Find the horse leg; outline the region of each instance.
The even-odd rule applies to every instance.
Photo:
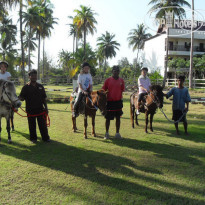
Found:
[[[87,139],[87,127],[88,125],[87,120],[87,116],[85,114],[84,119],[84,138]]]
[[[95,128],[95,115],[93,115],[92,118],[92,136],[95,137],[96,137]]]
[[[153,118],[154,114],[150,114],[150,129],[153,133],[152,121],[153,123]]]
[[[147,129],[148,125],[148,120],[149,122],[148,118],[148,114],[149,113],[145,112],[145,132],[148,133]]]
[[[10,115],[7,119],[7,127],[6,127],[8,135],[8,143],[11,144],[12,142],[10,132]]]
[[[138,116],[134,110],[135,120],[136,125],[140,126],[139,125],[138,120]]]
[[[12,131],[14,131],[14,122],[13,121],[14,117],[14,113],[15,112],[11,111],[11,120],[10,118],[11,123]]]
[[[1,124],[1,117],[0,120],[0,143],[1,141],[1,129],[2,131]]]
[[[77,129],[76,124],[76,118],[72,116],[72,128],[73,132],[76,132]]]
[[[134,127],[134,113],[135,109],[133,105],[132,105],[130,101],[130,114],[132,126],[133,129]]]

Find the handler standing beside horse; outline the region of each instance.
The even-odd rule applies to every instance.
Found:
[[[179,135],[178,122],[183,122],[184,126],[185,134],[188,135],[187,129],[188,125],[186,118],[186,113],[188,112],[189,108],[189,103],[191,100],[188,89],[187,88],[183,86],[185,80],[185,76],[179,76],[177,80],[178,86],[173,88],[165,95],[167,99],[173,95],[173,106],[172,104],[173,115],[172,120],[176,121],[175,122],[175,126],[177,135]],[[185,105],[186,103],[186,107],[185,109]]]
[[[34,143],[38,142],[37,141],[36,124],[36,117],[37,119],[39,128],[42,138],[43,142],[50,142],[50,138],[48,134],[48,130],[47,128],[46,121],[43,115],[39,115],[41,112],[42,114],[45,110],[48,114],[48,110],[46,100],[46,95],[44,87],[40,84],[36,82],[37,80],[37,72],[34,68],[29,72],[29,76],[30,82],[23,87],[19,96],[20,100],[24,101],[25,99],[26,103],[26,111],[28,115],[28,122],[30,135],[30,140]],[[29,116],[29,115],[34,115],[30,117]],[[37,115],[39,116],[35,116],[35,115]]]
[[[104,139],[109,139],[109,134],[110,120],[114,120],[115,117],[116,119],[116,133],[115,138],[122,138],[119,132],[120,128],[120,118],[122,115],[123,114],[122,109],[123,108],[122,93],[124,92],[125,88],[124,80],[121,78],[119,76],[120,71],[119,66],[113,66],[112,71],[112,77],[106,79],[102,88],[103,89],[106,91],[108,91],[107,102],[107,114],[105,115],[106,121],[106,125],[105,123],[106,129],[106,131]]]
[[[140,114],[140,110],[141,102],[142,101],[144,96],[148,94],[151,84],[150,80],[147,75],[148,69],[149,68],[143,67],[141,70],[141,74],[138,79],[138,85],[139,89],[138,100],[136,114],[138,115]]]
[[[92,77],[90,73],[89,74],[90,67],[89,63],[85,62],[86,63],[83,63],[81,72],[80,73],[78,76],[78,81],[77,79],[78,87],[78,94],[77,101],[74,106],[74,117],[78,117],[79,115],[79,107],[82,100],[85,95],[87,95],[92,92],[93,83],[92,81]]]

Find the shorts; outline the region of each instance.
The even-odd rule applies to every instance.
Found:
[[[115,117],[121,117],[123,114],[122,107],[123,109],[123,101],[121,100],[119,101],[108,101],[107,104],[107,112],[105,116],[106,119],[110,120],[114,120]]]
[[[180,119],[183,114],[184,113],[180,110],[173,110],[173,115],[172,120],[177,121]],[[186,113],[179,122],[186,122],[187,121],[186,118]]]

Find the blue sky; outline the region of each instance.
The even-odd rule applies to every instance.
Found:
[[[128,47],[128,43],[127,38],[130,30],[136,28],[137,24],[144,23],[146,18],[146,22],[153,29],[147,31],[155,35],[155,27],[152,27],[151,18],[149,22],[148,13],[150,6],[147,5],[151,0],[51,0],[54,6],[54,17],[58,17],[58,25],[55,25],[51,38],[46,40],[46,51],[51,59],[52,58],[54,62],[57,61],[57,57],[60,50],[63,49],[72,52],[72,37],[68,37],[69,29],[68,24],[72,22],[68,18],[68,16],[72,16],[76,13],[73,12],[74,9],[79,9],[79,5],[90,6],[93,11],[99,14],[95,16],[98,23],[96,27],[97,27],[97,32],[93,36],[89,34],[87,40],[93,48],[96,48],[96,40],[99,36],[107,31],[116,35],[115,40],[121,44],[119,51],[117,51],[116,57],[109,61],[110,65],[117,64],[117,61],[123,57],[127,57],[130,62],[136,57],[136,52],[133,52],[131,48]],[[200,8],[200,12],[205,18],[205,0],[195,0],[195,9],[199,10]],[[33,59],[35,63],[38,59]],[[191,4],[191,0],[187,1]]]

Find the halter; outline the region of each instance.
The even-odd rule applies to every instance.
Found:
[[[153,99],[151,95],[148,93],[148,95],[152,100],[153,102],[149,104],[146,105],[147,107],[151,105],[153,103],[155,103],[157,106],[158,108],[159,106],[158,107],[159,101],[158,95],[157,97],[156,94],[153,92],[149,92],[152,93],[154,95],[155,99]],[[158,101],[155,100],[156,98],[157,100]]]
[[[2,89],[1,101],[5,101],[6,102],[3,98],[3,93],[5,93],[10,102],[11,105],[13,106],[15,103],[16,102],[19,100],[18,98],[14,101],[12,101],[10,97],[6,91],[6,88],[5,90],[7,83],[7,82],[6,80],[3,84]]]

